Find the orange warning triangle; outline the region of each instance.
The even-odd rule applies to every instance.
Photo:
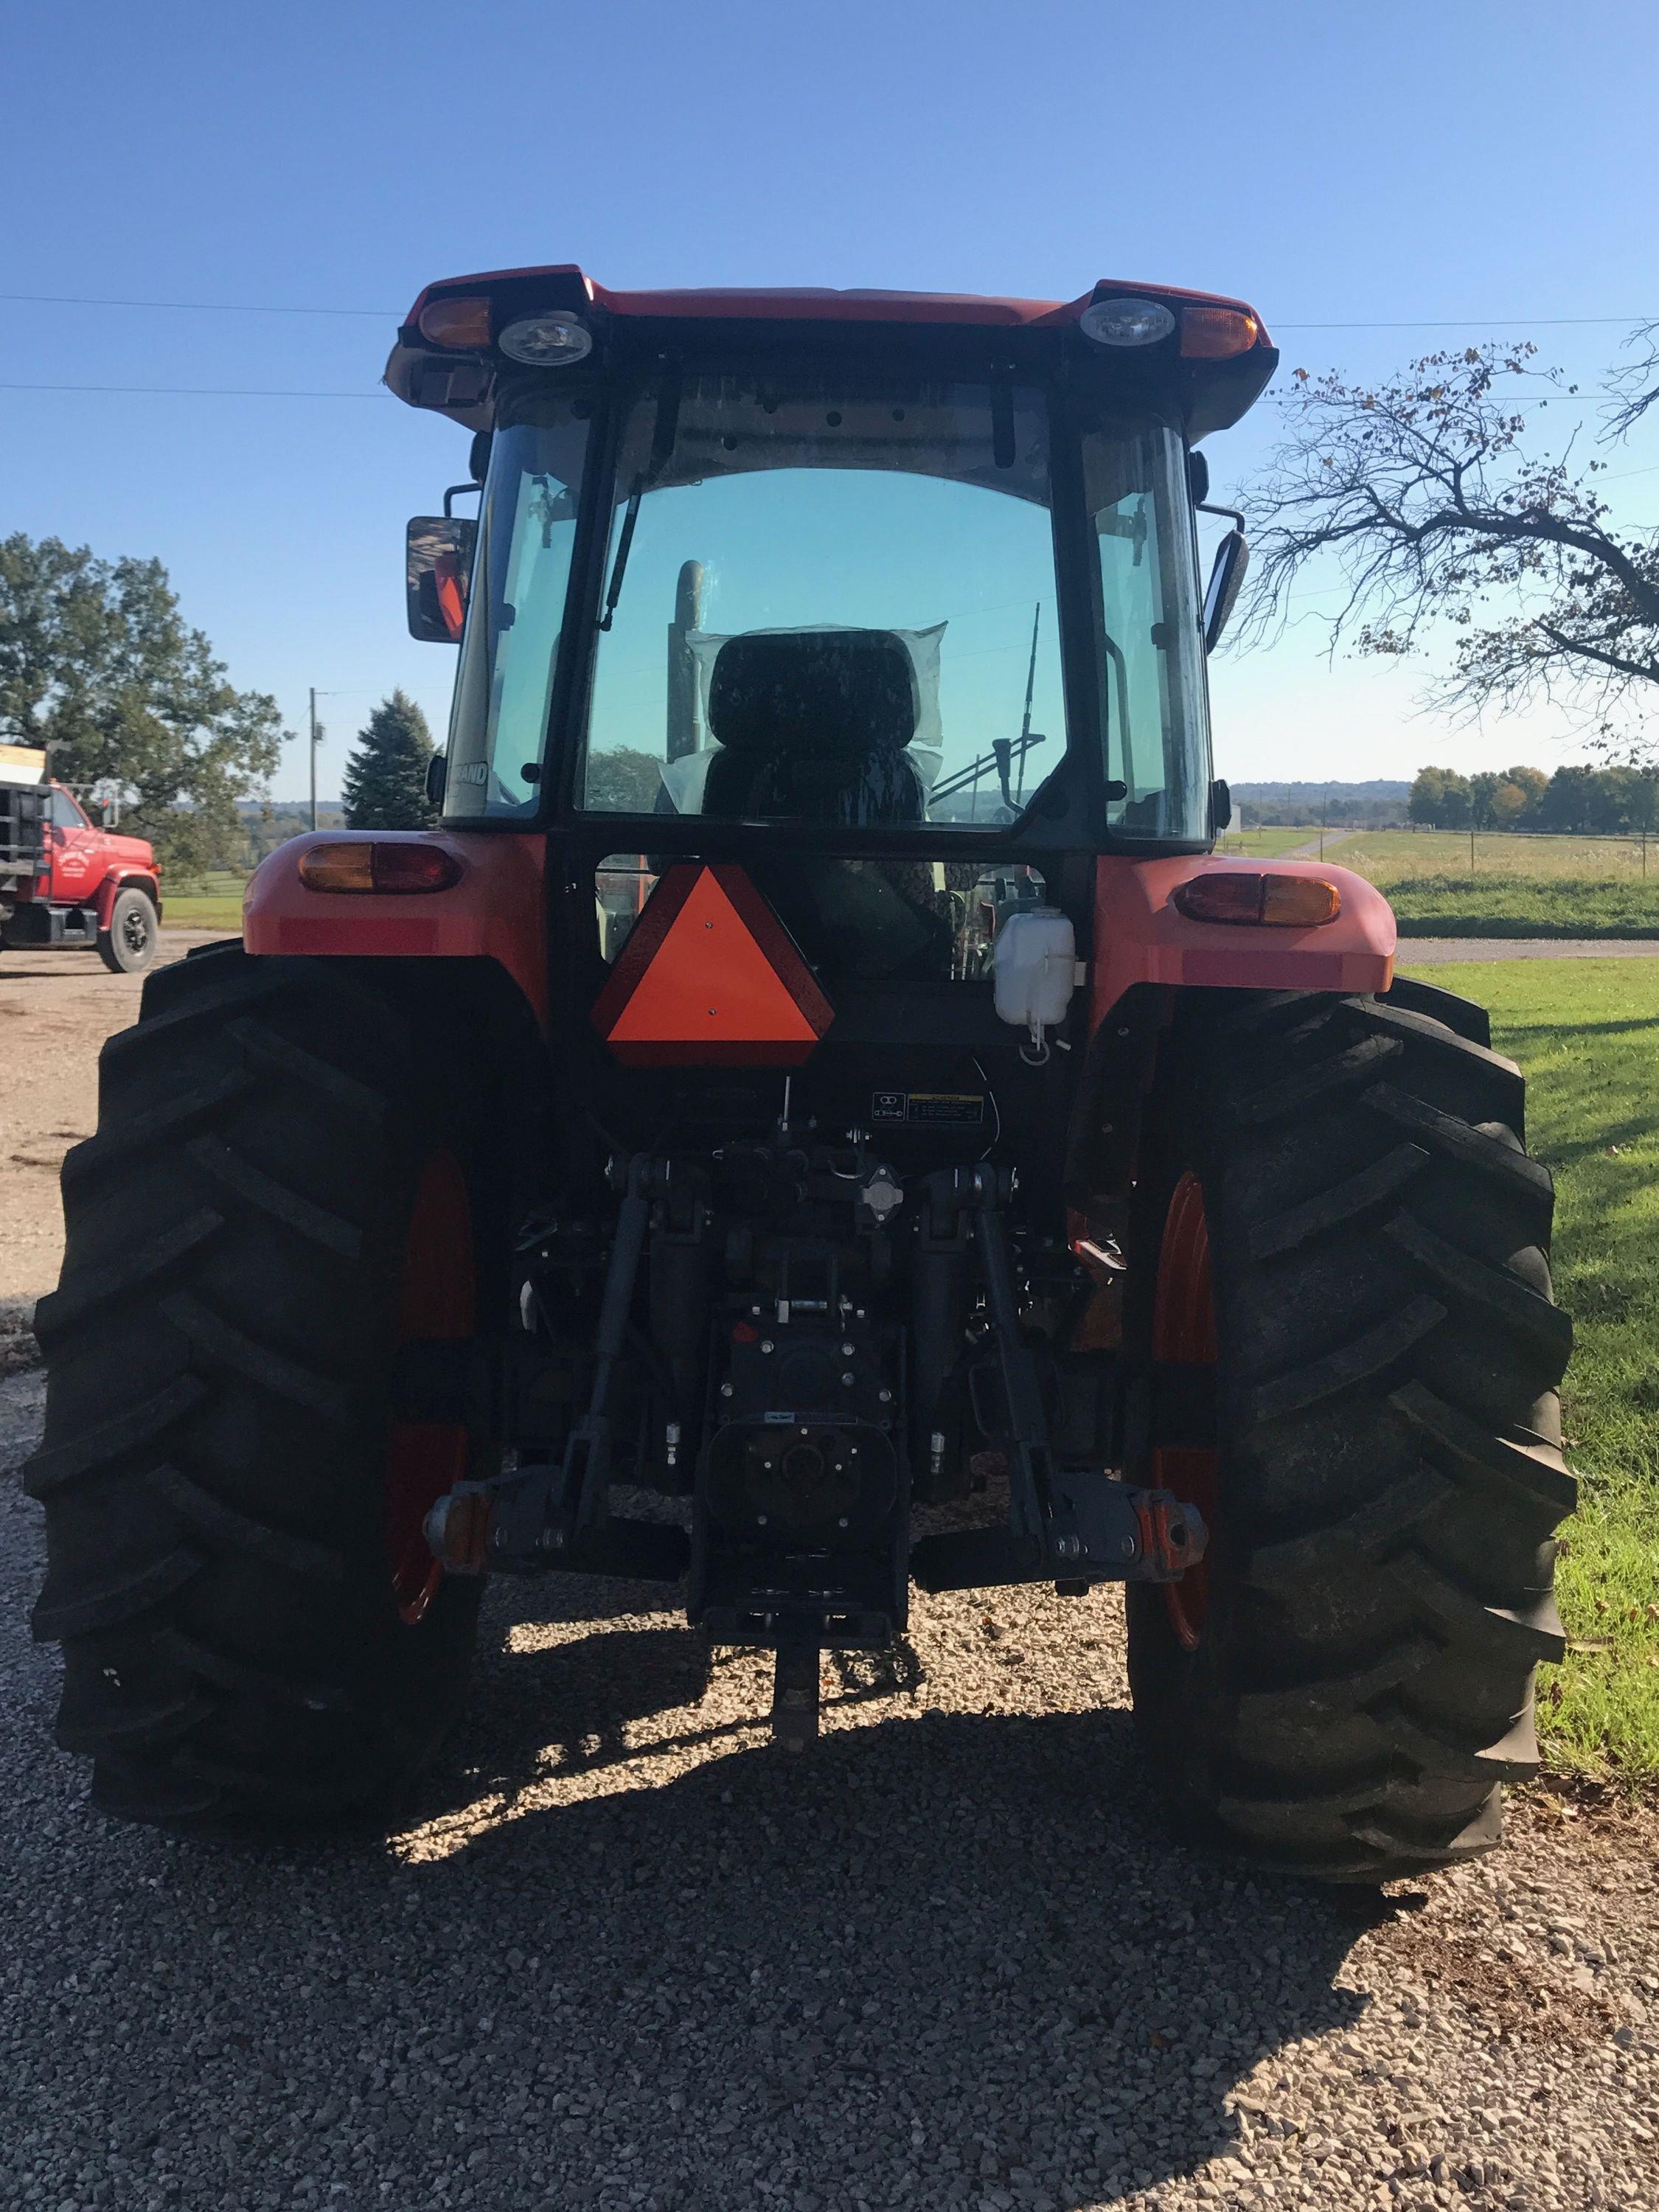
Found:
[[[669,871],[648,903],[607,988],[593,1012],[617,1057],[638,1060],[783,1062],[805,1058],[827,1027],[831,1011],[781,926],[740,869],[704,866]],[[665,923],[650,910],[660,900]]]

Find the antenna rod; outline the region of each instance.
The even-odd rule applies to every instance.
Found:
[[[1026,755],[1029,749],[1041,608],[1041,600],[1036,603],[1021,732],[1016,803],[1022,801]]]

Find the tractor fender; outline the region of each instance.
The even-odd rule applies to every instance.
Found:
[[[265,858],[248,881],[244,899],[244,944],[249,954],[433,961],[489,959],[505,970],[543,1027],[547,1020],[548,993],[544,920],[545,838],[539,835],[494,832],[479,835],[440,829],[434,831],[313,831],[291,839]],[[305,854],[319,847],[367,841],[436,845],[460,865],[459,879],[442,890],[394,893],[313,890],[299,873]]]
[[[1351,872],[1304,860],[1251,860],[1209,854],[1137,860],[1103,856],[1097,861],[1094,945],[1087,1048],[1072,1117],[1065,1176],[1068,1203],[1080,1213],[1127,1190],[1138,1170],[1145,1109],[1164,1039],[1180,1016],[1184,993],[1224,989],[1381,994],[1391,987],[1396,934],[1393,911],[1375,887]],[[1301,875],[1335,884],[1340,895],[1340,912],[1330,923],[1304,928],[1194,921],[1172,903],[1176,889],[1196,876],[1223,872]]]
[[[1090,1016],[1091,1035],[1129,989],[1144,983],[1190,988],[1316,991],[1344,994],[1382,993],[1391,983],[1397,931],[1391,908],[1376,888],[1352,872],[1304,860],[1259,860],[1212,854],[1137,860],[1102,856],[1096,866],[1095,938]],[[1308,877],[1336,885],[1341,910],[1333,921],[1307,928],[1194,921],[1172,902],[1176,889],[1196,878],[1221,872]]]

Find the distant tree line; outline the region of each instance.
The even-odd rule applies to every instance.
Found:
[[[1325,825],[1334,828],[1375,830],[1403,825],[1409,787],[1407,782],[1379,779],[1358,782],[1233,782],[1231,789],[1238,827]]]
[[[1468,776],[1436,766],[1421,769],[1411,787],[1407,810],[1411,823],[1437,829],[1617,835],[1659,828],[1659,773],[1651,768],[1576,766],[1561,767],[1552,775],[1525,765]]]

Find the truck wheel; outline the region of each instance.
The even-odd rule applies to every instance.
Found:
[[[1522,1151],[1522,1080],[1514,1063],[1487,1050],[1479,1008],[1414,984],[1382,999],[1275,994],[1209,1012],[1176,1033],[1150,1120],[1158,1151],[1136,1192],[1125,1343],[1146,1378],[1141,1474],[1198,1504],[1212,1529],[1208,1559],[1179,1584],[1129,1589],[1129,1668],[1142,1753],[1185,1833],[1308,1875],[1372,1884],[1461,1861],[1498,1839],[1500,1785],[1535,1771],[1533,1670],[1563,1649],[1551,1588],[1553,1528],[1573,1504],[1574,1485],[1563,1463],[1556,1388],[1570,1352],[1571,1321],[1552,1303],[1547,1253],[1553,1197],[1549,1173]]]
[[[108,927],[97,934],[97,951],[106,967],[116,973],[137,973],[148,969],[155,959],[158,933],[156,909],[149,896],[141,890],[128,889],[118,892],[112,907]]]
[[[36,1636],[64,1646],[59,1744],[94,1757],[93,1802],[106,1812],[184,1828],[283,1827],[388,1810],[436,1747],[465,1692],[480,1584],[442,1577],[421,1539],[427,1506],[467,1471],[491,1472],[491,1449],[455,1392],[505,1300],[507,1237],[482,1100],[465,1072],[478,1057],[416,1026],[357,963],[248,957],[231,943],[163,969],[146,984],[140,1021],[103,1048],[98,1133],[70,1153],[63,1177],[69,1246],[61,1285],[36,1312],[49,1376],[46,1437],[25,1480],[46,1509],[49,1571],[33,1618]]]

